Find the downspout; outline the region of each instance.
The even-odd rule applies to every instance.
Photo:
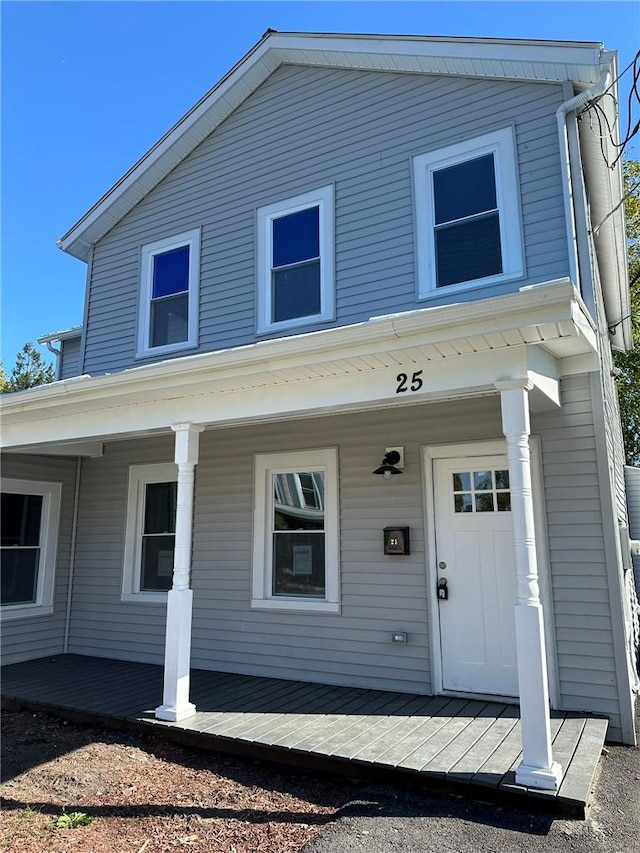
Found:
[[[69,641],[73,585],[75,569],[75,562],[77,535],[79,506],[79,498],[82,462],[82,457],[77,457],[74,500],[72,523],[68,583],[66,609],[64,635],[63,652],[68,654],[69,646]]]
[[[577,233],[575,219],[573,183],[571,176],[571,165],[569,144],[567,128],[567,115],[600,95],[604,92],[610,73],[610,65],[602,70],[600,78],[595,85],[564,102],[556,111],[556,117],[559,137],[562,178],[565,189],[564,196],[565,220],[569,244],[569,254],[570,276],[575,286],[582,292],[579,270],[577,246]]]
[[[58,381],[60,380],[61,368],[61,351],[53,347],[51,341],[45,341],[45,345],[50,352],[56,356],[55,380]]]

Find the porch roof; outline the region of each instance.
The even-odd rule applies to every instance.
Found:
[[[98,377],[82,376],[7,395],[0,400],[3,419],[2,447],[16,450],[49,444],[146,434],[168,430],[171,424],[188,421],[213,427],[268,420],[289,419],[339,411],[353,411],[495,392],[494,381],[530,376],[540,388],[540,376],[554,382],[563,374],[596,369],[597,336],[579,295],[568,278],[525,288],[516,293],[470,302],[423,309],[371,319],[367,322],[164,361]],[[422,371],[421,393],[398,395],[398,372]]]

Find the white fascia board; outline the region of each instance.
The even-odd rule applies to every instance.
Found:
[[[550,82],[572,80],[581,88],[598,80],[602,46],[596,43],[564,43],[503,40],[419,37],[332,35],[269,32],[101,198],[58,242],[59,248],[81,260],[88,261],[91,246],[103,236],[226,118],[283,63],[367,69],[383,71],[457,75]]]
[[[482,384],[473,365],[489,364],[492,370],[514,367],[516,352],[526,351],[527,330],[536,327],[545,331],[546,339],[539,343],[552,351],[570,341],[578,342],[578,352],[591,353],[597,344],[585,318],[578,329],[573,319],[578,306],[576,290],[565,280],[501,297],[431,309],[423,309],[354,325],[144,366],[112,376],[75,378],[4,396],[0,401],[3,412],[3,445],[8,448],[40,443],[101,439],[134,431],[166,429],[171,423],[186,420],[213,424],[309,415],[327,406],[358,407],[377,404],[397,394],[395,379],[402,365],[423,365],[430,375],[430,395],[458,395]],[[497,346],[473,347],[474,337],[496,338]],[[429,359],[424,348],[434,344],[440,353],[437,359]],[[340,394],[332,396],[331,379],[341,377]],[[504,331],[515,344],[509,346],[509,359],[505,359]],[[454,349],[451,342],[465,341],[465,348]],[[372,393],[382,381],[386,393]]]
[[[40,337],[36,340],[40,344],[45,344],[48,342],[60,342],[65,340],[77,338],[81,337],[83,329],[84,328],[80,325],[59,331],[47,334]]]
[[[281,61],[353,67],[358,63],[362,67],[393,71],[420,71],[427,73],[467,74],[471,68],[479,76],[504,77],[508,76],[539,81],[560,82],[569,79],[584,85],[596,82],[599,76],[599,64],[604,45],[594,42],[562,42],[527,40],[413,36],[284,33],[272,33],[268,46],[283,51]]]
[[[482,300],[435,307],[372,318],[368,321],[342,327],[263,341],[238,347],[163,361],[97,377],[83,375],[3,396],[0,400],[0,409],[6,413],[25,407],[41,407],[60,398],[107,397],[151,385],[160,385],[168,392],[171,387],[178,389],[200,382],[204,372],[210,378],[214,371],[225,378],[258,368],[262,370],[277,370],[293,364],[307,364],[375,351],[378,346],[397,348],[401,339],[419,335],[423,343],[446,341],[469,335],[480,335],[512,328],[527,327],[534,323],[575,322],[574,317],[586,331],[591,328],[583,303],[568,278],[524,288],[519,292]],[[593,334],[588,346],[595,346]]]

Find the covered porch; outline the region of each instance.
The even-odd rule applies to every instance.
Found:
[[[52,713],[70,720],[167,736],[188,745],[362,778],[382,778],[389,782],[414,784],[428,790],[530,808],[537,808],[581,818],[586,814],[608,725],[606,719],[571,712],[552,712],[550,721],[554,757],[563,768],[558,790],[540,790],[515,783],[515,770],[521,761],[522,737],[518,706],[498,702],[363,689],[199,670],[191,671],[191,695],[199,711],[179,723],[156,720],[154,710],[163,682],[162,666],[69,654],[9,665],[2,669],[2,704],[5,709],[24,708]]]

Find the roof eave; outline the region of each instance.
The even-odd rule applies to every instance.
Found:
[[[112,228],[282,64],[287,63],[385,71],[472,76],[551,82],[572,81],[577,88],[586,88],[598,79],[602,44],[587,42],[575,43],[462,38],[282,33],[268,31],[258,43],[179,121],[58,241],[58,247],[80,260],[87,261],[92,246]]]

